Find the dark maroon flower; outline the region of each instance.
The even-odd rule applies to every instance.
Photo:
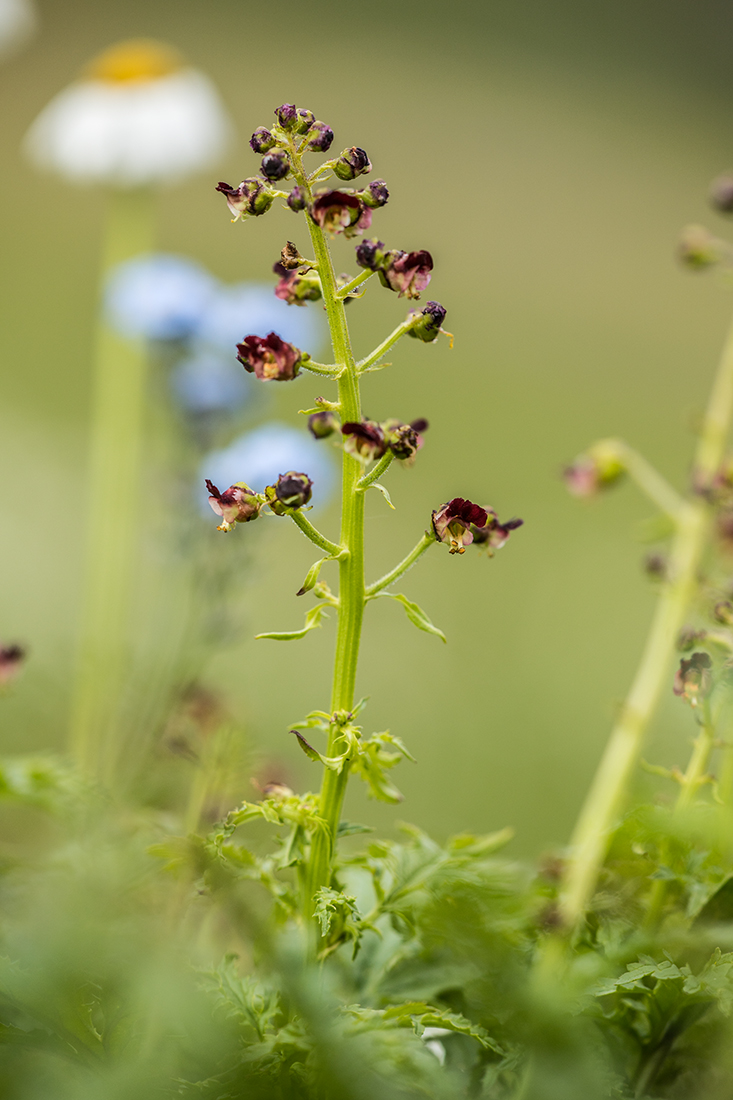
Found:
[[[432,526],[436,539],[447,544],[451,554],[461,554],[465,552],[465,548],[473,542],[474,538],[471,527],[482,528],[488,523],[488,515],[485,509],[463,498],[455,498],[432,513]]]
[[[235,216],[235,220],[246,215],[258,216],[264,214],[272,204],[274,197],[267,185],[259,178],[248,178],[241,182],[238,188],[233,188],[223,182],[219,182],[215,189],[225,196],[229,209]]]
[[[336,190],[321,190],[316,195],[309,211],[313,221],[332,236],[339,234],[356,225],[362,217],[366,209],[354,193]]]
[[[0,646],[0,686],[4,686],[17,677],[27,656],[25,648],[17,644],[8,644],[10,645]]]
[[[339,422],[332,412],[328,411],[321,411],[311,415],[308,420],[308,428],[312,435],[317,439],[329,438],[339,427]]]
[[[367,188],[361,191],[357,192],[358,196],[367,207],[374,208],[384,207],[389,199],[389,191],[384,180],[379,179],[371,182]]]
[[[733,213],[733,174],[727,173],[714,180],[711,186],[710,195],[710,200],[713,207],[722,213],[729,214]]]
[[[306,209],[307,202],[305,194],[303,190],[300,186],[296,185],[292,189],[286,200],[287,204],[292,211],[298,213]]]
[[[301,363],[304,358],[303,353],[292,345],[284,341],[275,333],[271,332],[265,338],[249,334],[242,343],[237,345],[238,359],[249,373],[254,373],[259,379],[281,381],[294,379],[299,373]]]
[[[319,276],[313,272],[306,274],[300,274],[295,270],[288,271],[281,263],[276,263],[272,269],[281,277],[274,290],[275,296],[291,305],[304,306],[307,301],[313,301],[321,298],[321,288]]]
[[[360,242],[356,249],[356,260],[359,266],[372,271],[377,271],[383,262],[386,255],[383,242],[375,238],[370,238]]]
[[[295,127],[295,132],[300,135],[304,135],[309,132],[315,120],[313,112],[307,109],[297,109],[297,119]]]
[[[343,151],[333,167],[333,171],[341,180],[348,181],[370,171],[372,167],[367,154],[364,150],[358,147],[352,147]]]
[[[430,282],[433,263],[430,253],[424,250],[407,253],[401,250],[388,251],[379,269],[379,277],[385,287],[397,292],[399,296],[417,299]]]
[[[261,155],[272,149],[276,143],[275,139],[269,130],[264,127],[258,127],[252,135],[249,144],[254,152]]]
[[[241,522],[248,522],[258,517],[264,502],[243,482],[237,483],[222,492],[207,478],[206,485],[209,492],[209,503],[215,513],[222,518],[222,522],[217,529],[227,532],[233,529],[235,524]]]
[[[278,181],[283,179],[290,173],[290,160],[288,155],[284,150],[274,149],[264,155],[261,164],[261,170],[263,175],[270,181]]]
[[[361,422],[347,422],[342,425],[341,430],[344,437],[343,447],[345,451],[365,464],[383,456],[387,448],[387,440],[382,426],[375,422],[365,420]]]
[[[279,476],[275,484],[265,488],[265,498],[271,510],[277,515],[282,516],[287,515],[290,510],[301,508],[308,503],[311,498],[312,481],[306,474],[294,471],[290,471]]]
[[[694,707],[698,705],[699,698],[708,695],[712,687],[712,676],[710,671],[712,667],[712,661],[708,653],[702,652],[694,652],[689,659],[681,659],[679,668],[675,674],[673,689],[675,695],[682,697]]]
[[[487,509],[487,523],[482,526],[475,525],[471,528],[475,544],[485,547],[490,557],[495,551],[503,547],[508,539],[512,531],[522,526],[524,521],[516,517],[501,524],[496,514],[492,509]]]
[[[334,135],[333,130],[326,124],[320,121],[315,121],[310,128],[308,132],[308,137],[307,148],[312,151],[325,152],[329,149],[333,141]]]
[[[298,116],[296,108],[294,104],[286,103],[275,109],[275,113],[278,123],[284,130],[291,130],[295,128],[298,120]]]
[[[414,324],[409,331],[409,335],[425,342],[433,342],[442,330],[442,325],[447,312],[440,303],[430,300],[421,312],[414,311],[409,317],[416,319]]]

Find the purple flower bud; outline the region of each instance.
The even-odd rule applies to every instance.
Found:
[[[358,229],[358,225],[369,212],[353,193],[336,190],[322,190],[317,193],[310,209],[310,215],[314,222],[332,236],[349,231],[364,231]]]
[[[294,129],[296,134],[303,135],[309,132],[314,123],[315,119],[313,112],[307,109],[297,109],[297,121]]]
[[[10,644],[8,645],[0,646],[0,686],[4,686],[9,683],[17,677],[27,656],[25,648],[17,644]]]
[[[278,514],[284,514],[284,509],[297,509],[302,507],[310,501],[312,493],[311,489],[313,482],[306,474],[290,471],[285,474],[280,475],[275,485],[267,488],[266,493],[270,507]],[[273,494],[269,493],[272,488]]]
[[[436,539],[447,544],[451,554],[463,554],[466,547],[474,541],[474,535],[471,528],[482,528],[488,523],[488,515],[485,509],[463,498],[455,498],[432,513],[432,526]]]
[[[368,188],[361,191],[357,192],[358,196],[367,207],[374,208],[383,207],[387,202],[389,198],[389,191],[384,180],[379,179],[371,182]]]
[[[260,179],[254,177],[243,180],[237,189],[223,182],[219,182],[215,189],[225,196],[229,209],[235,216],[235,220],[246,215],[259,216],[268,211],[274,200],[274,196],[266,184]]]
[[[370,172],[372,167],[367,154],[364,150],[358,147],[353,147],[344,150],[334,165],[333,170],[339,179],[346,181],[352,180],[362,174]]]
[[[733,213],[733,174],[727,173],[714,180],[711,186],[710,193],[710,200],[713,207],[720,212],[725,214],[729,214]]]
[[[285,130],[289,131],[294,129],[298,120],[297,110],[294,104],[285,103],[276,109],[275,112],[278,124]]]
[[[512,531],[522,526],[524,522],[522,519],[517,518],[501,523],[493,509],[487,509],[487,523],[482,526],[473,525],[471,529],[475,545],[479,545],[486,548],[489,556],[493,556],[494,551],[503,547],[507,541]]]
[[[287,204],[292,211],[298,213],[306,209],[307,202],[305,194],[302,188],[298,184],[292,188],[287,200]]]
[[[206,485],[209,492],[209,502],[214,512],[222,518],[222,522],[217,529],[227,532],[233,529],[236,523],[251,521],[259,516],[263,502],[245,483],[239,482],[222,492],[207,478]]]
[[[304,357],[301,351],[283,340],[275,333],[271,332],[265,338],[249,334],[242,343],[237,345],[237,357],[247,371],[256,375],[259,379],[281,381],[294,379],[298,375],[301,363]]]
[[[674,694],[683,698],[695,708],[698,704],[699,698],[707,696],[710,692],[712,687],[712,677],[711,673],[712,661],[708,653],[702,652],[694,652],[689,659],[681,659],[679,668],[675,674],[673,689]]]
[[[281,277],[275,288],[275,296],[291,305],[305,306],[306,301],[314,301],[321,298],[321,288],[319,276],[314,272],[302,275],[295,270],[287,271],[281,263],[274,265],[273,270]]]
[[[389,449],[397,459],[409,462],[416,455],[420,445],[420,437],[416,431],[408,425],[401,425],[389,433],[388,444]]]
[[[311,415],[308,420],[308,426],[309,430],[315,439],[322,439],[327,438],[339,429],[339,422],[332,412],[328,411],[321,411]]]
[[[261,155],[271,150],[276,145],[276,140],[268,129],[264,127],[258,127],[252,135],[249,144],[254,152]]]
[[[284,150],[274,149],[264,155],[261,164],[261,170],[263,175],[270,181],[278,181],[285,178],[290,173],[290,160],[288,155]]]
[[[409,335],[425,342],[431,342],[436,339],[440,331],[447,312],[441,304],[430,300],[420,313],[414,311],[410,314],[410,318],[418,318],[413,326],[409,331]]]
[[[372,271],[377,271],[383,262],[386,255],[383,242],[373,238],[362,241],[356,248],[356,260],[359,266]]]
[[[333,130],[326,124],[320,121],[315,121],[308,132],[308,138],[307,149],[312,151],[325,152],[330,148],[333,141],[334,135]]]
[[[342,425],[341,430],[344,437],[343,450],[365,464],[383,456],[387,448],[387,440],[382,426],[375,422],[368,421],[359,422],[347,422]]]
[[[407,253],[401,250],[390,250],[385,257],[379,269],[379,279],[385,287],[397,292],[399,297],[417,299],[430,282],[433,263],[430,253],[424,250]]]

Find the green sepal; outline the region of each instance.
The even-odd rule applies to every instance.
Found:
[[[297,591],[296,596],[302,596],[314,588],[318,580],[321,568],[324,563],[328,561],[335,560],[332,555],[328,555],[315,562],[308,572],[301,588]]]
[[[403,605],[408,618],[418,629],[438,637],[446,644],[447,640],[443,632],[433,624],[427,615],[420,607],[417,603],[408,599],[405,595],[385,592],[375,594],[376,597],[386,596],[399,602]]]
[[[372,488],[377,489],[381,493],[392,510],[396,510],[391,500],[390,494],[385,486],[379,482],[375,482],[368,486],[367,489]]]
[[[305,625],[303,629],[299,631],[287,632],[272,632],[262,633],[255,636],[255,640],[264,639],[269,639],[282,641],[286,641],[302,639],[311,630],[321,625],[320,619],[324,616],[328,617],[323,604],[318,604],[313,607],[306,613],[305,620]]]

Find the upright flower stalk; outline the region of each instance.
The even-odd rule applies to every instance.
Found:
[[[285,473],[259,499],[278,515],[287,515],[326,556],[314,565],[297,595],[312,592],[321,602],[307,612],[304,630],[258,636],[281,640],[299,639],[319,623],[324,606],[335,608],[338,618],[330,709],[312,714],[295,731],[298,743],[310,759],[324,763],[320,795],[297,798],[299,818],[310,835],[298,865],[305,917],[314,915],[314,898],[332,885],[341,813],[350,773],[361,772],[374,796],[393,802],[401,797],[383,773],[408,752],[399,740],[384,732],[365,740],[355,720],[363,705],[355,702],[356,675],[364,613],[369,600],[383,595],[401,601],[410,620],[423,631],[444,637],[419,607],[401,594],[386,591],[432,545],[443,542],[453,547],[489,543],[481,533],[486,524],[497,524],[495,513],[457,497],[437,510],[414,550],[381,579],[368,586],[365,579],[364,508],[366,491],[376,487],[391,504],[382,480],[393,461],[413,464],[428,422],[366,421],[361,414],[360,377],[379,367],[382,356],[405,334],[429,343],[438,339],[446,310],[437,302],[415,310],[368,356],[355,360],[344,306],[378,272],[383,287],[415,300],[430,281],[433,262],[429,253],[385,250],[379,241],[366,251],[358,245],[356,259],[365,270],[361,275],[336,277],[327,238],[360,236],[371,225],[372,212],[388,202],[388,186],[380,179],[363,189],[316,187],[331,173],[348,182],[372,170],[366,151],[354,146],[308,174],[303,163],[304,154],[327,151],[334,137],[331,129],[308,112],[286,103],[276,110],[276,126],[257,128],[250,142],[253,151],[263,155],[261,174],[233,187],[223,182],[218,185],[237,221],[258,217],[270,210],[274,197],[284,198],[290,210],[306,218],[313,259],[305,259],[290,240],[282,250],[276,294],[295,306],[304,301],[292,290],[300,279],[308,279],[308,299],[322,299],[329,323],[334,363],[321,365],[275,336],[247,335],[238,347],[243,365],[264,381],[291,381],[301,369],[337,382],[336,401],[319,398],[308,425],[315,439],[342,438],[341,524],[338,543],[325,537],[301,513],[310,496],[310,481],[305,473]],[[326,561],[338,561],[339,585],[337,598],[317,577]],[[243,482],[210,498],[213,510],[221,515],[222,500],[251,492]],[[308,481],[308,495],[301,501],[284,497],[278,485]],[[314,728],[328,733],[324,753],[317,751],[299,730]],[[273,803],[271,814],[285,825],[295,813],[290,803]],[[233,820],[246,820],[260,811],[246,804]],[[278,189],[290,177],[294,184],[289,192]],[[503,540],[520,521],[509,521]],[[245,198],[256,193],[258,206]]]

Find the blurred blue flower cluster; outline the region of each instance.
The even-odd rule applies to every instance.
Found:
[[[235,345],[249,334],[265,335],[273,330],[285,340],[315,355],[324,342],[325,326],[319,311],[292,308],[274,295],[274,286],[251,283],[224,285],[200,264],[181,256],[161,253],[138,257],[115,267],[106,283],[104,304],[107,323],[124,336],[168,343],[179,355],[169,377],[172,396],[185,413],[195,418],[218,417],[241,410],[251,398],[258,382],[245,372],[236,358]],[[222,489],[242,480],[259,492],[289,470],[305,471],[314,483],[314,504],[324,504],[333,489],[335,474],[330,448],[310,437],[304,424],[301,430],[273,421],[242,434],[224,448],[211,451],[201,460],[198,494],[204,515],[211,516],[203,480],[207,477]]]
[[[182,357],[170,376],[173,396],[188,414],[230,412],[246,404],[254,380],[248,378],[236,359],[235,345],[248,334],[265,335],[271,331],[315,356],[323,342],[325,328],[320,314],[308,309],[293,309],[275,296],[273,286],[251,283],[224,285],[198,263],[181,256],[163,253],[140,256],[119,265],[110,273],[105,290],[105,312],[108,321],[121,335],[182,344]]]

